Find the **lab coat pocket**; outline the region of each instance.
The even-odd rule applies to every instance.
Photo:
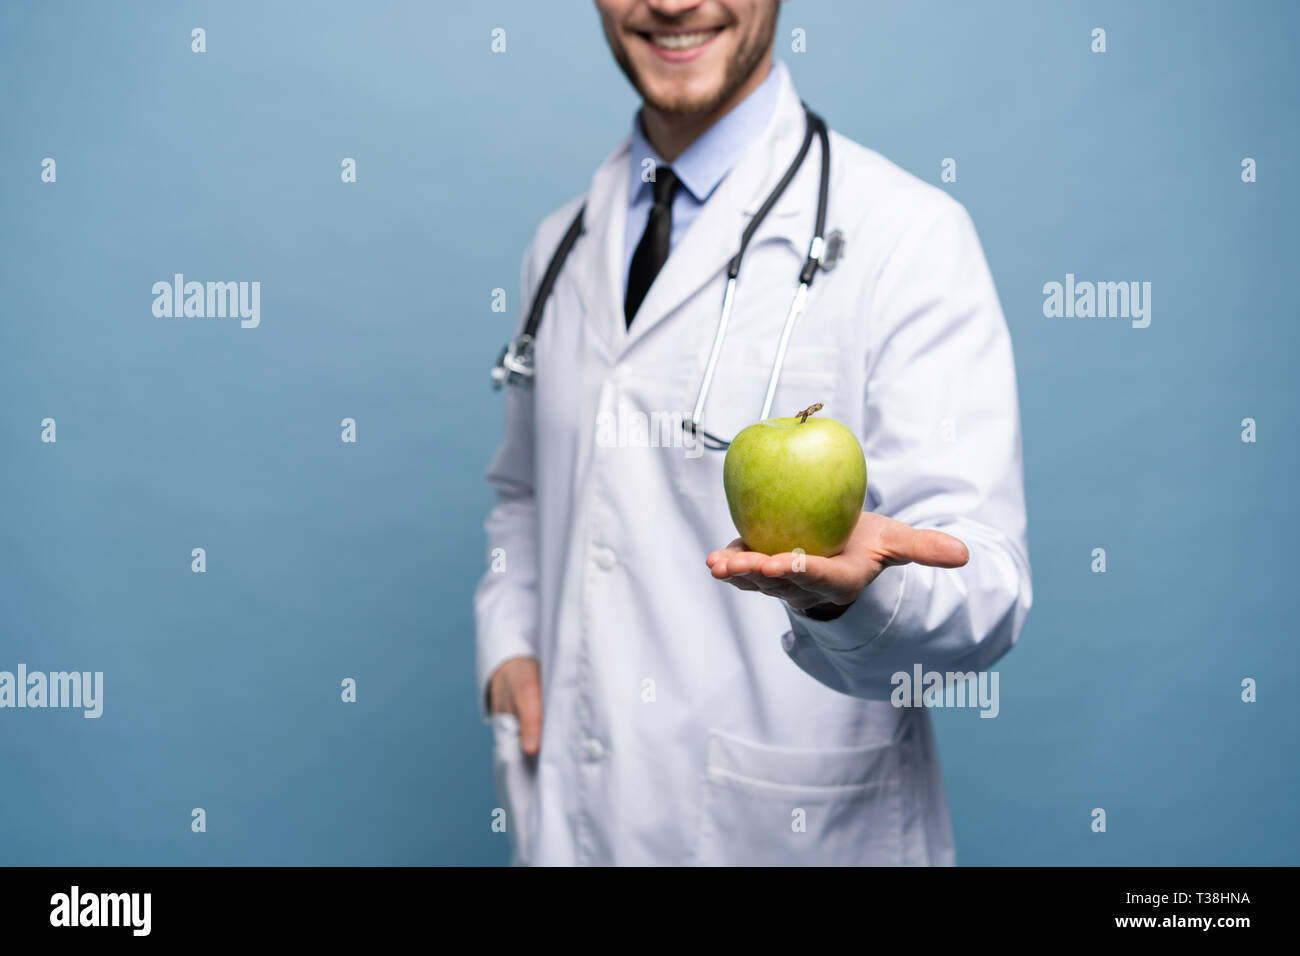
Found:
[[[696,854],[696,864],[735,866],[784,865],[902,865],[903,823],[902,788],[898,745],[883,742],[855,748],[809,749],[775,747],[753,743],[714,730],[710,736]]]
[[[737,339],[725,342],[701,417],[701,428],[725,441],[730,441],[744,428],[758,421],[768,384],[775,344]],[[793,345],[788,348],[769,417],[791,416],[813,404],[823,403],[829,413],[835,402],[839,377],[837,368],[838,354],[834,347]],[[694,499],[725,500],[722,476],[725,452],[688,442],[683,450],[674,449],[676,462],[675,480],[679,492]],[[700,380],[695,378],[682,385],[688,419]]]
[[[494,772],[496,792],[504,818],[511,849],[512,865],[525,866],[531,863],[533,825],[532,819],[536,772],[536,758],[527,756],[522,752],[518,720],[513,714],[496,713],[491,716],[494,739]]]

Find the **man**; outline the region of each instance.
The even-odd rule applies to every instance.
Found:
[[[804,141],[805,115],[786,68],[773,60],[777,0],[596,0],[607,42],[643,101],[631,135],[600,167],[586,193],[544,220],[523,264],[525,309],[576,212],[585,205],[584,229],[555,282],[536,341],[534,385],[508,389],[505,438],[488,471],[500,498],[486,524],[494,563],[476,592],[480,689],[495,732],[497,780],[516,862],[544,864],[952,864],[955,852],[928,712],[895,695],[896,674],[985,670],[1016,641],[1031,602],[1016,386],[1008,331],[974,230],[962,206],[866,149],[831,133],[828,229],[844,237],[840,261],[817,277],[790,342],[772,414],[789,415],[818,401],[862,440],[869,476],[866,506],[844,553],[831,558],[749,553],[734,536],[721,481],[722,453],[671,438],[663,416],[691,410],[713,344],[728,266],[745,229]],[[778,339],[815,226],[821,148],[815,145],[749,243],[701,426],[728,439],[757,418]]]

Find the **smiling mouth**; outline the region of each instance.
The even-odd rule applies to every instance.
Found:
[[[665,50],[677,52],[689,50],[701,46],[709,41],[722,31],[723,27],[716,27],[684,32],[663,33],[657,32],[641,32],[641,36],[653,45]]]

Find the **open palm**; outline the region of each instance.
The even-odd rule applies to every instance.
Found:
[[[787,552],[773,555],[747,550],[741,538],[709,554],[706,562],[714,577],[743,590],[758,591],[780,598],[798,611],[827,605],[839,610],[849,605],[887,567],[910,563],[942,568],[962,568],[970,558],[967,547],[957,538],[936,530],[916,529],[894,519],[863,511],[843,551],[831,558]]]

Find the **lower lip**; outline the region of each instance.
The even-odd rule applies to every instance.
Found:
[[[638,35],[654,53],[666,62],[677,63],[689,62],[701,56],[710,48],[722,31],[718,30],[706,41],[694,47],[683,50],[672,50],[661,47],[645,36]]]

